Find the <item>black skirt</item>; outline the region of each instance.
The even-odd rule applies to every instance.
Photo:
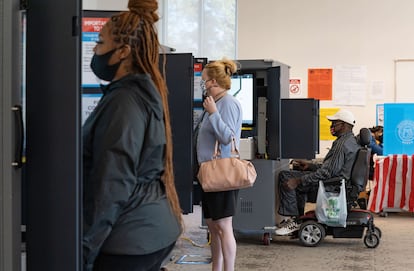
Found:
[[[202,203],[203,217],[206,219],[218,220],[227,217],[234,216],[236,211],[238,194],[239,190],[229,190],[231,191],[215,192],[202,192]]]

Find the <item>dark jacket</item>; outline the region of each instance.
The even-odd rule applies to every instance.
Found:
[[[372,148],[371,149],[370,166],[369,175],[369,179],[372,180],[373,180],[374,176],[374,154],[381,156],[383,155],[383,150],[382,145],[377,144],[375,137],[372,134],[371,137],[370,142],[368,147]]]
[[[108,254],[125,255],[139,255],[148,254],[166,247],[174,243],[180,235],[180,228],[178,222],[172,212],[165,195],[165,190],[161,180],[164,168],[164,153],[166,140],[163,118],[162,100],[149,75],[142,74],[127,76],[108,85],[104,90],[104,94],[97,106],[86,121],[83,128],[83,179],[84,195],[83,240],[84,270],[91,270],[94,260],[100,251]]]
[[[336,177],[341,177],[346,179],[350,179],[353,164],[356,158],[357,153],[360,147],[352,131],[349,131],[344,134],[337,137],[329,151],[325,157],[322,164],[313,172],[303,176],[302,179],[304,185],[313,183],[316,184],[321,180],[325,180]]]

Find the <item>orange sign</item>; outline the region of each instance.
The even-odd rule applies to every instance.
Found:
[[[320,100],[332,100],[332,69],[308,69],[308,98],[312,98]]]

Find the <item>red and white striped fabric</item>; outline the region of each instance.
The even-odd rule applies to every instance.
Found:
[[[371,192],[368,204],[368,209],[373,212],[377,213],[382,211],[385,208],[398,208],[405,211],[414,212],[414,190],[412,192],[412,187],[414,188],[414,155],[389,155],[383,159],[377,160],[375,165],[374,182],[374,187]]]

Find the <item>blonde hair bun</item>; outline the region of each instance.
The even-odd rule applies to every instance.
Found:
[[[223,58],[223,59],[218,62],[220,62],[224,65],[224,69],[227,75],[231,76],[232,75],[238,70],[238,67],[236,63],[232,60],[225,58]]]

